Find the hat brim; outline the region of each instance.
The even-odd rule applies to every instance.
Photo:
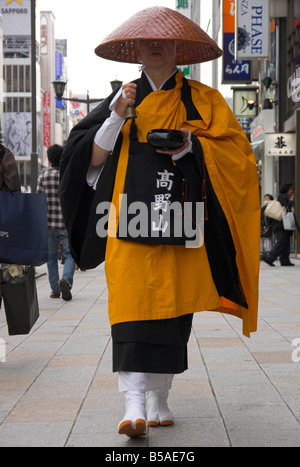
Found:
[[[139,51],[139,40],[176,40],[176,65],[183,65],[199,63],[212,60],[220,57],[223,53],[216,43],[194,22],[176,11],[163,7],[152,7],[141,11],[133,16],[107,36],[95,50],[96,55],[104,59],[121,62],[137,64],[141,63]]]

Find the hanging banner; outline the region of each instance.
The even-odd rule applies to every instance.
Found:
[[[269,4],[269,0],[236,0],[235,43],[235,59],[264,59],[269,58],[269,39],[270,27]]]
[[[40,53],[43,54],[47,54],[48,52],[48,22],[46,16],[43,16],[42,15],[40,25],[41,23],[40,30]]]
[[[51,144],[51,106],[50,93],[51,92],[47,91],[44,96],[44,145],[47,149]]]
[[[225,84],[251,83],[251,61],[239,60],[235,60],[235,45],[234,47],[235,39],[235,0],[223,0],[223,70],[222,83]]]

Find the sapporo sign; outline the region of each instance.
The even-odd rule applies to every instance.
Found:
[[[27,14],[29,11],[26,4],[31,1],[25,0],[1,0],[1,14]],[[2,5],[6,5],[4,6],[2,6]]]
[[[30,35],[30,20],[31,4],[31,0],[0,0],[0,13],[2,16],[2,24],[3,32],[5,36],[15,35],[17,30],[18,35]]]

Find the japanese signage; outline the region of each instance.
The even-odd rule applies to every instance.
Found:
[[[269,5],[269,0],[236,0],[236,4],[235,51],[235,59],[261,59],[269,57],[269,36],[270,28]]]
[[[44,98],[44,145],[47,149],[50,146],[51,142],[51,116],[50,118],[51,110],[51,104],[50,93],[49,91],[45,93]]]
[[[177,66],[177,67],[179,71],[184,73],[185,76],[190,76],[191,74],[191,69],[190,65],[185,65],[187,66]]]
[[[223,78],[222,80],[223,84],[244,83],[251,83],[251,61],[239,60],[235,60],[235,0],[224,0],[223,3],[223,71]]]
[[[152,232],[161,232],[165,233],[169,225],[168,221],[164,221],[163,212],[166,213],[171,202],[171,198],[172,196],[170,192],[172,188],[173,182],[172,177],[174,177],[174,173],[164,170],[164,172],[157,172],[158,177],[156,180],[156,188],[161,189],[161,193],[154,195],[155,199],[154,204],[154,212],[159,211],[159,218],[158,222],[152,221],[152,225],[151,228]]]
[[[40,50],[41,54],[47,54],[48,52],[48,27],[46,15],[41,17],[40,37]]]
[[[185,14],[185,12],[188,14],[186,15],[190,17],[191,4],[191,0],[175,0],[176,5],[176,9],[180,11],[180,13]],[[183,11],[180,10],[185,10]]]
[[[31,0],[0,0],[0,14],[2,15],[3,23],[3,30],[4,36],[11,36],[16,34],[16,31],[18,31],[18,35],[31,35],[30,21],[31,15]]]
[[[296,156],[296,135],[293,133],[271,133],[265,135],[265,156]]]

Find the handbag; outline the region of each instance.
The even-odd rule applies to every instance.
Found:
[[[203,203],[196,203],[191,196],[187,198],[188,184],[179,170],[173,163],[170,156],[158,154],[155,149],[148,143],[140,143],[134,139],[131,131],[131,139],[129,151],[129,155],[119,219],[117,235],[118,239],[157,245],[194,245],[201,246],[203,239],[201,217],[203,220]]]
[[[266,226],[262,226],[261,231],[261,237],[265,238],[272,237],[273,233],[273,231],[272,227],[265,225]]]
[[[47,213],[47,202],[45,193],[27,193],[4,191],[0,191],[0,263],[14,264],[34,266],[40,266],[48,261],[48,236]]]
[[[278,221],[282,221],[282,216],[285,211],[286,211],[279,201],[275,200],[270,200],[272,201],[269,201],[266,207],[264,214],[268,217],[269,217]]]
[[[3,299],[9,335],[20,335],[29,334],[33,326],[36,322],[39,316],[39,309],[36,286],[35,271],[34,267],[30,267],[18,281],[19,282],[4,282],[3,273],[1,269],[0,282],[0,294]]]
[[[296,230],[296,224],[295,217],[293,212],[284,212],[282,216],[282,218],[284,230]]]

